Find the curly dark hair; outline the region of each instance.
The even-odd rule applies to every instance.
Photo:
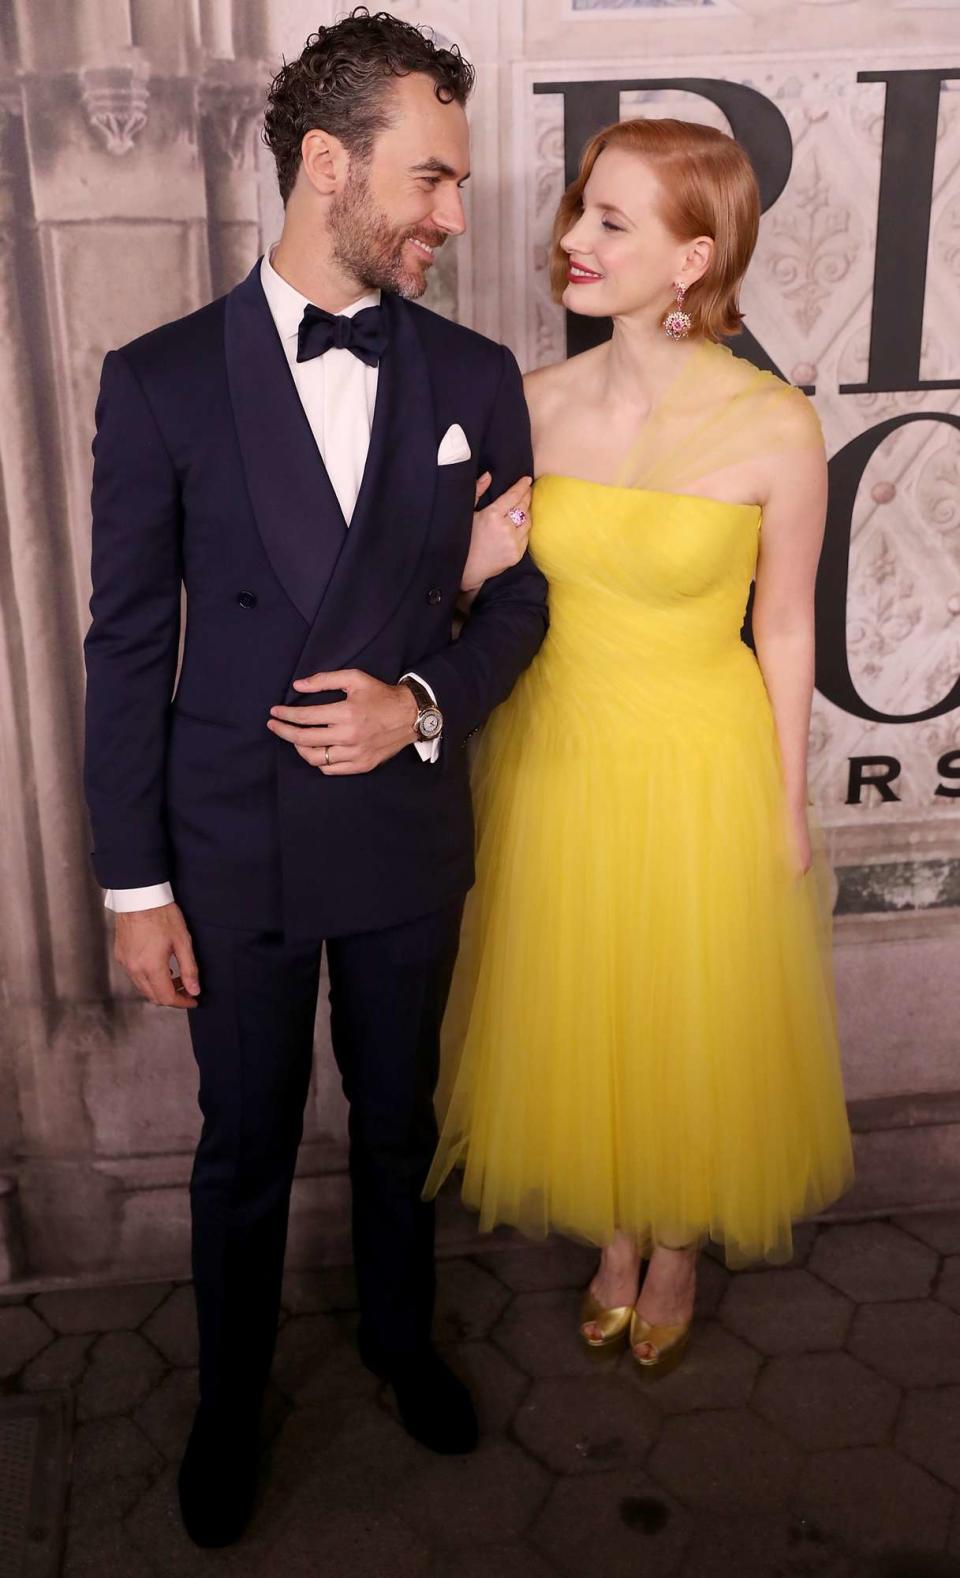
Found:
[[[321,128],[339,139],[361,164],[369,160],[377,134],[391,124],[389,97],[385,90],[390,78],[419,72],[433,78],[438,100],[465,104],[474,86],[475,70],[455,46],[451,49],[438,47],[429,33],[386,12],[370,13],[366,6],[356,6],[348,17],[311,35],[298,59],[285,63],[270,85],[263,137],[275,157],[281,197],[285,205],[300,169],[302,140],[309,130]]]

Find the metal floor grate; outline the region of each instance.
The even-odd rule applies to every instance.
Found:
[[[33,1578],[56,1572],[61,1541],[64,1500],[68,1407],[63,1399],[51,1394],[38,1398],[12,1397],[0,1400],[0,1578]]]

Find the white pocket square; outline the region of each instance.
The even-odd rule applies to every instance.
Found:
[[[471,451],[465,433],[458,423],[449,427],[440,444],[437,456],[437,465],[442,466],[463,462],[471,458]]]

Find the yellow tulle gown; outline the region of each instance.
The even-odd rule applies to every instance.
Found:
[[[829,903],[822,859],[805,877],[795,874],[773,716],[757,661],[740,634],[762,526],[760,508],[635,484],[609,485],[548,473],[534,485],[532,547],[550,585],[551,625],[541,653],[486,727],[474,770],[479,878],[468,902],[444,1039],[438,1110],[442,1134],[427,1193],[461,1165],[464,1201],[479,1211],[481,1230],[509,1222],[536,1236],[555,1230],[602,1246],[621,1228],[643,1246],[713,1237],[733,1264],[790,1258],[792,1223],[831,1203],[851,1182],[851,1148],[840,1075],[831,974]],[[645,483],[678,479],[739,446],[820,441],[812,411],[798,421],[799,392],[707,346],[631,458],[631,472]],[[717,378],[722,420],[679,442],[708,375]]]

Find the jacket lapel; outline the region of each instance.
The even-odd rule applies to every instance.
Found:
[[[225,342],[228,381],[248,491],[264,549],[283,588],[308,625],[312,625],[348,533],[346,524],[301,404],[261,283],[259,261],[245,280],[228,295],[226,302]]]
[[[432,392],[425,353],[414,322],[415,313],[401,298],[384,294],[384,309],[389,315],[389,345],[381,363],[370,447],[355,512],[297,666],[298,676],[349,666],[385,625],[406,594],[421,559],[430,524],[437,479],[436,439]]]

